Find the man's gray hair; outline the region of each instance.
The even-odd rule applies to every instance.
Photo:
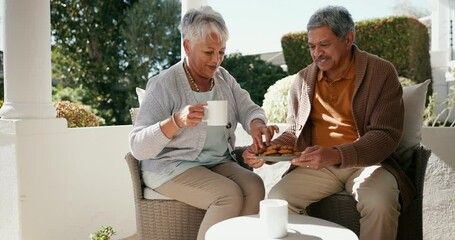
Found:
[[[322,8],[318,10],[311,16],[309,21],[307,25],[307,30],[309,31],[313,29],[325,26],[329,27],[336,36],[341,39],[345,39],[348,32],[353,32],[355,35],[355,24],[353,20],[351,15],[347,9],[341,6],[328,6]]]
[[[220,13],[214,10],[209,6],[203,6],[197,9],[189,9],[182,19],[180,24],[179,29],[182,35],[183,39],[187,39],[193,43],[202,41],[210,37],[210,33],[215,33],[222,42],[226,42],[229,37],[229,33],[227,27],[223,18]]]

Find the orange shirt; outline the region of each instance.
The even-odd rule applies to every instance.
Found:
[[[346,72],[339,79],[329,79],[323,71],[319,70],[316,84],[315,85],[315,93],[310,116],[312,133],[312,145],[331,146],[338,145],[354,141],[358,138],[358,134],[353,117],[352,110],[352,101],[355,85],[355,60],[353,57]]]

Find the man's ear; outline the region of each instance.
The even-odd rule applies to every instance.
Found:
[[[346,43],[348,48],[350,48],[353,44],[355,38],[354,37],[354,33],[352,32],[348,32],[346,36]]]

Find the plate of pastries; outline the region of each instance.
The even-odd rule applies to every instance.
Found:
[[[268,147],[264,149],[258,154],[256,154],[256,157],[260,158],[266,161],[273,162],[285,161],[289,161],[302,154],[296,148],[296,147],[289,145],[280,145],[276,144],[274,145],[268,146]]]

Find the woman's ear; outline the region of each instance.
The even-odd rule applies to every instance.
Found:
[[[186,39],[183,41],[183,45],[186,56],[187,54],[187,57],[190,51],[190,44],[188,39]]]

